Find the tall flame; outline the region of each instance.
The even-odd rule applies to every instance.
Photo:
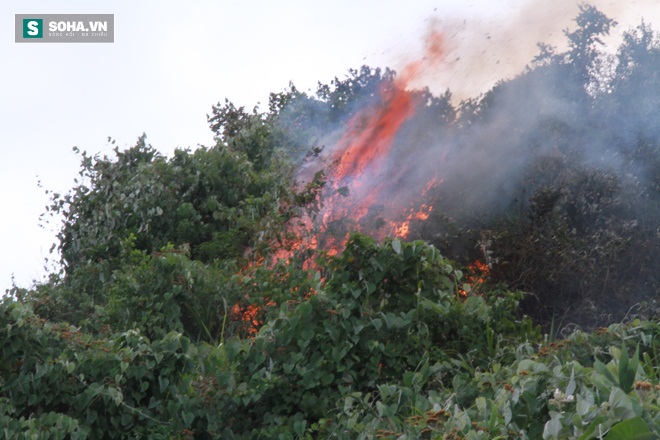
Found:
[[[406,64],[393,82],[385,82],[380,86],[378,104],[360,110],[349,120],[346,129],[333,149],[332,160],[334,166],[328,177],[328,186],[324,196],[324,206],[320,216],[324,247],[331,253],[336,253],[346,240],[346,232],[333,230],[333,224],[341,222],[350,223],[350,229],[360,231],[382,239],[386,235],[406,238],[410,232],[411,221],[426,220],[433,209],[432,205],[416,203],[414,199],[423,197],[429,189],[441,183],[442,179],[434,178],[429,181],[421,194],[402,194],[392,176],[392,170],[396,165],[392,149],[396,138],[404,125],[415,113],[421,102],[421,94],[412,90],[412,86],[430,69],[435,67],[443,59],[443,36],[439,31],[432,29],[427,36],[424,56],[420,59]]]
[[[303,218],[292,228],[296,239],[275,255],[275,259],[290,259],[294,252],[319,248],[331,255],[337,254],[347,240],[347,232],[353,230],[362,232],[378,238],[389,236],[407,238],[410,233],[412,221],[426,221],[433,210],[432,204],[422,202],[428,191],[442,183],[442,178],[432,177],[425,185],[421,194],[412,194],[402,190],[397,181],[392,178],[392,170],[398,166],[392,150],[397,136],[422,103],[420,93],[413,90],[413,84],[444,58],[443,35],[432,28],[427,37],[424,55],[421,59],[406,64],[394,81],[386,81],[381,84],[378,103],[358,111],[348,122],[344,132],[332,150],[332,163],[325,191],[322,196],[323,205],[316,219],[318,223],[314,225],[312,219]],[[245,324],[247,335],[254,335],[261,322],[263,310],[254,304],[236,304],[230,313]],[[314,229],[319,226],[320,231],[303,241],[298,237]],[[349,224],[348,228],[335,229],[334,224],[343,222]]]

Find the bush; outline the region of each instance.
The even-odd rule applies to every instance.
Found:
[[[487,365],[504,338],[528,331],[534,334],[529,322],[516,322],[514,314],[519,297],[508,292],[463,298],[458,293],[457,284],[462,275],[434,248],[422,242],[402,243],[398,240],[388,240],[381,247],[368,237],[355,234],[340,257],[329,257],[323,273],[326,279],[316,294],[305,300],[292,300],[282,304],[278,316],[264,326],[236,360],[244,368],[238,388],[236,425],[230,424],[233,433],[238,435],[246,426],[256,426],[251,435],[262,436],[276,432],[298,432],[302,425],[320,430],[331,430],[331,419],[340,415],[346,405],[345,400],[360,396],[370,408],[381,408],[387,401],[390,409],[381,409],[382,416],[407,416],[409,407],[432,386],[451,383],[453,374]],[[392,405],[387,386],[409,388],[408,400]],[[469,358],[465,367],[450,361],[461,354]]]

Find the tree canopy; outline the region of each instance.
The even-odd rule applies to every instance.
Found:
[[[207,121],[217,140],[214,146],[180,150],[165,158],[141,136],[134,146],[103,158],[80,151],[80,178],[68,194],[54,194],[45,214],[62,225],[58,237],[62,271],[29,289],[16,287],[0,302],[0,438],[138,438],[161,439],[302,438],[557,439],[561,438],[650,439],[660,436],[660,335],[658,295],[660,192],[660,37],[646,24],[628,32],[615,57],[600,51],[601,39],[616,24],[595,8],[582,5],[564,54],[541,44],[541,54],[517,77],[501,82],[483,96],[452,105],[450,91],[438,97],[425,90],[409,91],[418,107],[393,140],[391,159],[398,166],[388,197],[404,197],[433,208],[410,220],[408,238],[376,238],[352,231],[338,253],[321,247],[323,208],[345,196],[349,189],[333,187],[332,145],[341,129],[364,110],[382,105],[385,91],[397,86],[397,72],[363,67],[305,93],[291,86],[271,96],[268,109],[247,111],[228,101],[213,106]],[[385,225],[382,206],[371,206],[372,225]],[[353,223],[339,219],[336,231],[350,232]],[[442,184],[427,184],[439,175]]]

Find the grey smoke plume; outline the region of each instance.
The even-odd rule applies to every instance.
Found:
[[[377,235],[387,221],[402,222],[422,206],[434,206],[427,219],[412,219],[406,239],[422,238],[431,241],[452,258],[464,261],[493,256],[493,275],[513,287],[535,292],[545,307],[565,312],[575,305],[598,303],[602,314],[626,309],[635,302],[660,294],[657,269],[660,265],[660,94],[660,38],[647,23],[626,32],[617,51],[603,45],[614,23],[592,6],[581,5],[574,25],[565,31],[554,29],[552,35],[561,35],[564,45],[553,50],[548,46],[535,58],[530,54],[525,68],[506,76],[484,95],[455,104],[450,93],[433,96],[427,89],[414,93],[418,108],[397,133],[383,166],[365,169],[360,186],[341,180],[354,193],[339,197],[331,184],[325,195],[326,211],[336,209],[348,216],[359,202],[368,198],[370,214],[331,231],[338,234],[352,228]],[[365,69],[333,84],[313,98],[300,93],[281,115],[285,126],[298,127],[297,136],[327,147],[321,154],[327,160],[306,165],[311,172],[326,166],[331,180],[334,149],[353,115],[386,105],[380,88],[395,85],[393,73]],[[479,76],[478,51],[462,49],[460,58],[468,69],[452,81],[465,82],[470,90],[470,75]],[[530,7],[526,18],[541,42],[547,30],[534,24],[549,11]],[[483,255],[483,238],[487,235],[493,254]],[[508,28],[492,32],[495,41],[506,37]],[[461,45],[450,46],[449,60]],[[598,322],[582,315],[575,320]]]
[[[522,0],[493,14],[458,17],[446,17],[439,15],[430,18],[431,25],[439,27],[447,37],[447,52],[443,65],[429,72],[416,83],[417,87],[428,87],[435,94],[442,94],[447,88],[451,89],[454,103],[477,96],[488,91],[499,81],[511,79],[519,74],[538,53],[537,43],[544,43],[564,52],[568,45],[563,31],[574,29],[581,2],[574,0],[543,1],[535,0]],[[639,25],[643,20],[656,29],[660,28],[660,3],[654,0],[639,0],[628,2],[605,0],[595,0],[587,2],[618,22],[618,26],[612,29],[609,35],[603,38],[605,51],[612,53],[621,43],[624,32]],[[410,61],[405,55],[393,60],[396,69]]]

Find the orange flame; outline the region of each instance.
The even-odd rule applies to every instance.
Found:
[[[337,234],[332,231],[332,223],[348,219],[354,225],[353,229],[381,238],[388,234],[403,239],[409,235],[412,221],[427,221],[434,207],[429,204],[415,205],[415,195],[401,194],[396,182],[392,182],[390,168],[393,160],[391,154],[395,139],[407,120],[411,119],[420,103],[420,94],[412,91],[412,84],[442,60],[445,52],[442,34],[432,28],[426,40],[426,46],[423,58],[406,64],[393,83],[384,83],[379,90],[380,100],[379,105],[363,109],[351,118],[343,135],[336,144],[332,158],[335,165],[329,177],[323,199],[324,206],[319,214],[321,234],[307,235],[315,228],[310,218],[303,218],[296,225],[292,225],[292,235],[297,236],[275,253],[274,260],[282,259],[290,260],[297,251],[322,248],[330,255],[337,255],[347,240],[347,234]],[[255,335],[263,321],[263,309],[255,304],[235,304],[231,310],[232,317],[243,324],[243,329],[249,337]],[[435,176],[427,182],[419,197],[424,197],[429,190],[443,182]],[[369,224],[368,219],[375,210],[380,216],[378,221]],[[253,263],[257,266],[269,263],[262,260]],[[264,306],[272,307],[273,303],[269,302]],[[306,297],[315,292],[306,292]]]
[[[381,238],[387,235],[405,238],[409,235],[412,221],[423,221],[429,218],[434,206],[426,204],[415,207],[414,196],[400,194],[400,189],[392,179],[392,167],[396,166],[391,153],[395,139],[405,122],[411,118],[420,104],[420,94],[410,90],[411,84],[416,81],[427,71],[441,61],[444,53],[443,35],[433,28],[427,37],[424,58],[406,64],[394,82],[386,82],[381,87],[379,105],[363,109],[349,120],[346,131],[337,143],[333,155],[335,167],[329,176],[329,184],[324,195],[324,207],[320,216],[322,233],[328,236],[321,240],[330,254],[336,254],[346,241],[346,234],[340,237],[333,233],[331,225],[339,221],[350,220],[352,229]],[[429,189],[441,183],[442,179],[432,178],[419,196],[424,197]]]
[[[476,260],[468,266],[466,276],[463,284],[463,288],[459,288],[459,295],[462,297],[466,297],[470,294],[474,295],[478,295],[481,288],[488,280],[490,275],[490,266],[482,261]]]
[[[232,319],[243,323],[245,333],[249,336],[255,336],[262,323],[260,318],[261,310],[257,305],[251,304],[242,306],[237,302],[231,309]]]
[[[349,128],[339,142],[339,150],[335,154],[339,158],[336,174],[340,181],[350,177],[360,177],[367,167],[380,166],[389,152],[395,136],[404,122],[414,114],[416,104],[411,94],[396,83],[394,89],[381,89],[381,95],[383,102],[383,106],[372,110],[371,114],[358,113],[349,123]]]

